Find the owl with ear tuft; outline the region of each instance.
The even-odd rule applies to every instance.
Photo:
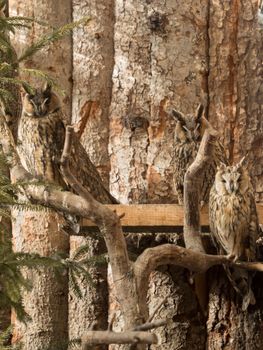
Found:
[[[188,114],[186,115],[172,108],[167,112],[176,120],[175,133],[175,141],[173,162],[174,164],[174,175],[173,177],[174,187],[177,194],[179,204],[183,204],[184,190],[184,177],[187,170],[196,157],[205,129],[209,127],[207,120],[203,117],[204,109],[203,105],[199,104],[194,114]],[[220,142],[216,141],[214,148],[214,153],[212,159],[204,173],[203,179],[200,186],[200,203],[207,203],[208,201],[210,189],[214,180],[217,165],[222,161],[227,162],[224,148]]]
[[[60,101],[59,97],[53,92],[51,84],[46,84],[43,88],[31,90],[27,85],[24,86],[25,94],[23,98],[23,109],[18,128],[18,150],[23,166],[34,176],[51,183],[62,186],[65,189],[70,190],[70,189],[60,170],[60,161],[63,149],[65,138],[65,123]],[[81,184],[93,195],[95,199],[103,203],[117,203],[116,199],[106,189],[96,168],[92,163],[88,155],[77,136],[73,134],[73,139],[70,157],[69,166],[72,173]]]
[[[259,234],[259,226],[253,189],[248,171],[245,165],[245,159],[243,158],[238,164],[230,166],[223,164],[219,165],[216,173],[215,180],[210,192],[209,205],[209,219],[213,242],[216,247],[219,254],[226,254],[235,261],[239,260],[246,261],[254,261],[256,258],[256,244]],[[242,309],[246,310],[249,304],[255,304],[255,298],[251,288],[252,274],[245,270],[224,266],[227,274],[234,288],[242,298]]]

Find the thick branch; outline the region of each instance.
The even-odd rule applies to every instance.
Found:
[[[177,265],[183,267],[199,272],[204,272],[213,265],[226,263],[242,268],[263,271],[263,264],[257,263],[247,263],[239,262],[235,264],[229,262],[225,256],[217,256],[207,255],[200,252],[168,244],[145,250],[134,264],[133,275],[127,253],[126,243],[123,236],[119,218],[115,212],[95,200],[76,180],[71,174],[68,165],[68,159],[70,152],[72,130],[69,126],[67,130],[67,135],[62,160],[62,170],[66,179],[70,184],[81,196],[65,191],[61,191],[51,186],[45,185],[35,185],[33,181],[24,187],[26,194],[36,202],[54,208],[54,209],[87,218],[93,221],[100,229],[104,236],[107,246],[112,267],[115,288],[120,302],[125,320],[125,325],[126,329],[131,329],[142,324],[142,316],[147,317],[146,297],[148,286],[149,273],[159,266],[169,264]],[[17,181],[34,180],[30,174],[22,167],[14,146],[11,133],[5,123],[4,119],[0,117],[0,132],[1,136],[0,143],[9,162],[11,169]],[[200,149],[201,154],[211,147],[208,143],[215,137],[210,134],[205,134],[203,145]],[[203,160],[197,159],[197,170],[204,165]],[[189,236],[195,241],[196,237]],[[110,338],[111,344],[114,338]]]
[[[134,264],[134,272],[137,288],[139,303],[143,313],[144,317],[147,317],[148,311],[146,302],[146,298],[148,289],[148,282],[150,273],[161,265],[167,265],[167,264],[180,266],[196,272],[204,272],[212,266],[229,262],[226,256],[209,255],[201,253],[171,244],[165,244],[160,246],[146,249],[138,258]]]
[[[66,132],[66,136],[63,153],[61,159],[61,170],[66,180],[75,191],[84,199],[89,203],[91,213],[101,232],[104,236],[108,252],[112,270],[114,284],[123,313],[125,321],[125,328],[127,329],[141,323],[142,319],[137,304],[137,298],[134,281],[130,276],[130,272],[131,268],[128,256],[126,242],[121,228],[120,219],[115,212],[95,200],[90,194],[73,176],[70,171],[69,164],[69,160],[72,138],[74,131],[73,127],[68,126]]]
[[[101,344],[158,344],[158,339],[156,335],[151,333],[139,331],[126,331],[122,333],[118,333],[106,331],[88,331],[82,338],[83,349],[86,350],[91,349],[90,345]]]
[[[184,184],[184,203],[185,207],[184,214],[184,233],[185,247],[200,252],[205,253],[200,234],[200,227],[199,194],[200,182],[203,176],[206,167],[212,156],[213,150],[213,145],[216,140],[217,132],[211,128],[206,129],[199,148],[198,153],[194,161],[188,169],[185,175]]]

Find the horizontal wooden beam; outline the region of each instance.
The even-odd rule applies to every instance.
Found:
[[[175,204],[139,204],[125,205],[119,204],[121,205],[106,205],[110,208],[116,211],[118,215],[125,214],[125,215],[121,220],[122,226],[128,228],[153,227],[157,228],[166,227],[179,227],[183,226],[184,216],[184,211],[182,206]],[[209,226],[208,207],[203,207],[201,211],[201,226]],[[257,209],[259,217],[259,222],[263,225],[263,203],[257,204]],[[90,221],[85,219],[83,222],[82,227],[94,227],[95,225]]]

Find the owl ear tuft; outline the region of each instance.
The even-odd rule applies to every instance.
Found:
[[[52,85],[51,83],[47,81],[46,83],[45,81],[45,83],[42,90],[45,95],[50,95],[52,90]]]
[[[245,155],[236,165],[236,167],[237,169],[243,167],[247,167],[248,165],[248,155]]]
[[[174,109],[172,109],[172,116],[183,125],[185,124],[185,120],[183,114],[180,112]]]
[[[226,169],[227,165],[224,163],[222,162],[221,161],[217,167],[217,170],[220,171],[221,169],[221,171]]]

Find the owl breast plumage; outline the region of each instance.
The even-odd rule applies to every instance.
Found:
[[[206,127],[202,118],[204,109],[202,105],[199,105],[195,114],[193,115],[185,115],[180,112],[172,109],[171,114],[176,121],[175,134],[175,140],[173,161],[174,169],[174,174],[173,178],[175,190],[177,194],[179,204],[183,204],[183,199],[184,177],[187,170],[194,160],[196,156]],[[204,203],[208,202],[210,189],[213,183],[217,165],[222,161],[226,163],[227,161],[224,149],[221,143],[217,141],[214,148],[214,153],[211,161],[205,170],[204,176],[200,185],[200,201]]]
[[[211,189],[209,201],[209,218],[212,238],[217,249],[218,253],[228,255],[235,260],[252,261],[256,259],[256,243],[259,233],[259,227],[255,201],[253,190],[247,169],[242,165],[243,160],[235,166],[220,165],[216,174],[214,183]],[[243,310],[245,310],[249,304],[255,301],[251,286],[252,274],[244,270],[236,269],[231,269],[226,267],[227,274],[234,287],[243,297]]]
[[[25,91],[27,92],[23,100],[23,110],[18,129],[18,149],[22,164],[31,174],[48,182],[61,186],[65,189],[70,189],[60,171],[60,160],[64,144],[65,136],[65,125],[59,99],[55,93],[51,90],[51,86],[47,85],[44,89],[37,89],[34,94],[30,91]],[[93,195],[95,199],[104,203],[117,203],[116,199],[111,195],[105,187],[97,170],[90,160],[85,150],[81,144],[77,136],[73,134],[73,142],[71,152],[69,165],[72,173],[81,184]]]
[[[255,253],[256,241],[258,237],[259,228],[255,202],[252,185],[247,171],[240,163],[234,166],[227,166],[223,164],[219,167],[215,177],[215,181],[211,189],[209,203],[209,212],[211,229],[216,243],[223,252],[231,255],[235,260],[239,259],[247,261],[255,259]]]

